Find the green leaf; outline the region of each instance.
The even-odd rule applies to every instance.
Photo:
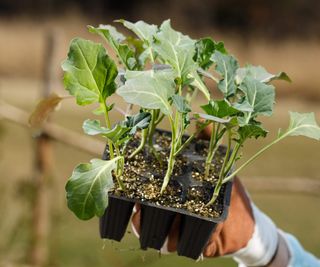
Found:
[[[170,24],[170,20],[165,20],[162,24],[159,31],[155,37],[157,40],[153,45],[154,50],[158,53],[159,57],[167,64],[171,65],[177,73],[177,76],[182,79],[183,83],[187,79],[187,75],[193,71],[197,69],[197,64],[194,62],[193,57],[195,49],[194,44],[196,42],[186,35],[172,29]]]
[[[154,35],[157,33],[158,29],[158,27],[157,26],[153,24],[149,24],[141,20],[134,23],[122,19],[116,21],[121,23],[127,28],[133,32],[142,40],[150,44],[153,42]]]
[[[265,70],[266,69],[261,66],[257,66],[247,65],[247,66],[243,68],[239,68],[236,73],[236,82],[240,85],[245,77],[249,77],[257,80],[264,83],[267,83],[273,80],[282,80],[286,81],[291,82],[291,80],[289,76],[284,72],[280,72],[277,74],[271,74]]]
[[[130,128],[125,125],[121,124],[117,124],[111,129],[105,128],[107,127],[102,127],[99,120],[92,120],[88,119],[84,121],[83,125],[83,129],[86,134],[91,135],[96,135],[100,134],[105,137],[111,140],[113,144],[117,144],[118,141],[125,137],[125,134],[129,132]]]
[[[75,95],[78,105],[85,105],[101,101],[105,101],[106,98],[114,93],[116,88],[115,79],[117,76],[117,69],[115,64],[108,56],[105,49],[101,44],[97,44],[87,40],[77,38],[72,40],[67,59],[63,62],[62,67],[65,73],[64,76],[64,85],[71,95]]]
[[[194,61],[193,56],[195,52],[195,41],[190,38],[190,37],[172,29],[170,23],[170,19],[162,23],[160,30],[155,36],[156,40],[152,45],[158,56],[163,62],[163,63],[171,65],[176,72],[176,76],[181,80],[181,86],[188,85],[192,80],[191,84],[199,89],[205,96],[209,101],[210,96],[207,88],[202,81],[197,72],[198,64]]]
[[[199,40],[195,43],[195,54],[193,58],[198,64],[201,68],[205,70],[209,68],[213,63],[214,62],[210,59],[216,50],[220,51],[221,53],[226,54],[227,53],[224,47],[224,46],[223,42],[218,42],[218,43],[214,41],[209,37],[205,38],[203,38]]]
[[[320,140],[320,128],[315,119],[315,117],[314,113],[305,113],[289,112],[290,116],[290,123],[288,128],[285,132],[280,134],[280,137],[289,136],[304,136],[318,140]]]
[[[129,137],[134,135],[138,129],[144,129],[148,127],[151,119],[151,114],[148,112],[141,112],[137,114],[132,116],[127,116],[125,120],[117,124],[111,129],[106,128],[101,126],[99,120],[93,120],[87,119],[89,120],[84,121],[83,126],[84,132],[89,135],[95,135],[100,134],[105,137],[112,141],[113,144],[121,144],[131,138]]]
[[[117,161],[122,157],[117,157],[108,161],[97,159],[92,159],[90,163],[80,164],[75,168],[65,187],[67,194],[67,203],[70,210],[73,211],[78,218],[83,220],[87,220],[95,216],[102,216],[108,204],[108,191],[114,186],[113,182],[112,171],[117,167]]]
[[[245,99],[252,108],[254,110],[250,112],[245,112],[244,118],[246,123],[248,123],[250,119],[255,117],[259,115],[271,116],[273,112],[273,108],[275,100],[275,91],[273,86],[265,84],[256,80],[252,78],[246,77],[243,81],[239,88],[245,95]]]
[[[200,107],[209,115],[217,117],[222,118],[229,116],[232,116],[240,112],[239,111],[239,110],[233,107],[225,100],[210,100],[208,104]]]
[[[135,50],[135,57],[139,64],[139,66],[135,69],[139,70],[143,70],[146,63],[146,61],[150,55],[150,51],[147,51],[149,50],[145,48],[145,45],[143,41],[137,38],[131,37],[133,36],[128,36],[126,39],[126,43]]]
[[[126,138],[130,129],[131,128],[127,127],[121,123],[117,124],[108,132],[101,134],[105,137],[112,141],[113,144],[117,144],[122,143],[122,139]]]
[[[175,91],[174,74],[172,70],[168,70],[156,71],[150,70],[148,71],[141,71],[137,72],[133,71],[127,71],[126,76],[126,81],[124,85],[117,89],[117,94],[124,98],[127,103],[135,104],[147,109],[160,109],[162,113],[168,115],[172,113],[171,107],[169,102],[169,98],[171,98]]]
[[[137,60],[135,51],[130,48],[124,41],[126,40],[125,36],[118,32],[115,27],[114,27],[110,25],[99,25],[99,27],[88,26],[89,30],[89,32],[98,34],[99,35],[112,47],[125,67],[130,70],[135,70],[140,68],[139,62]]]
[[[177,95],[176,94],[172,96],[173,103],[176,107],[178,111],[178,112],[183,113],[187,113],[191,111],[191,107],[190,106],[187,102],[185,98],[183,96]]]
[[[190,124],[191,123],[190,118],[188,113],[184,113],[182,114],[183,124],[183,129],[185,130]]]
[[[148,127],[151,119],[151,114],[148,112],[141,112],[132,116],[126,116],[126,119],[124,123],[126,126],[126,127],[130,128],[130,132],[129,133],[130,135],[134,135],[138,129],[144,129]]]
[[[141,20],[135,23],[130,22],[125,20],[118,20],[116,21],[121,23],[127,28],[133,32],[143,41],[144,47],[144,51],[140,54],[139,58],[140,62],[145,63],[147,58],[149,57],[152,61],[154,61],[154,57],[152,49],[152,44],[154,40],[154,37],[158,30],[157,26],[152,24],[148,24]]]
[[[201,113],[197,113],[196,115],[195,113],[195,117],[197,118],[201,117],[200,118],[211,121],[217,122],[223,124],[229,123],[231,120],[231,118],[225,119],[210,115]]]
[[[258,124],[248,124],[241,127],[240,126],[238,130],[239,138],[238,142],[241,144],[246,140],[253,137],[257,139],[259,137],[266,137],[266,136],[268,132],[264,129]]]
[[[215,68],[216,70],[222,77],[218,84],[218,89],[223,93],[225,97],[228,97],[234,94],[235,94],[237,87],[235,83],[235,79],[236,71],[237,70],[239,66],[237,61],[233,56],[224,54],[219,51],[215,51],[214,55],[211,57],[212,61],[216,64]]]
[[[82,127],[85,133],[89,135],[95,135],[105,133],[111,131],[108,128],[104,127],[102,127],[99,120],[94,120],[88,119],[86,120],[85,120]]]
[[[105,108],[101,106],[98,107],[91,112],[96,115],[100,115],[104,114],[105,110]]]
[[[253,108],[245,98],[240,101],[241,102],[236,103],[232,103],[232,106],[236,109],[242,112],[252,112],[253,110]]]
[[[207,100],[210,100],[210,94],[206,86],[199,75],[196,70],[194,70],[186,77],[189,79],[193,79],[193,82],[192,80],[191,85],[197,88],[203,93]]]

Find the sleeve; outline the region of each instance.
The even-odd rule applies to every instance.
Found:
[[[283,244],[286,245],[289,251],[290,257],[289,263],[287,267],[320,267],[320,260],[310,253],[304,250],[304,249],[296,238],[292,235],[284,232],[277,228],[270,218],[260,210],[252,203],[252,209],[255,221],[255,227],[253,235],[246,246],[238,251],[227,256],[232,256],[235,261],[237,262],[239,267],[258,266],[265,266],[270,263],[277,250],[279,239],[281,237]]]
[[[320,267],[320,260],[310,253],[304,250],[304,249],[296,238],[292,235],[279,230],[279,232],[286,242],[287,243],[290,254],[290,259],[288,267]]]

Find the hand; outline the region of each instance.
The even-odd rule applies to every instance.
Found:
[[[238,178],[235,178],[234,180],[228,217],[225,221],[219,224],[210,239],[203,253],[205,257],[211,257],[222,256],[237,251],[245,246],[252,236],[254,229],[254,221],[250,201],[243,186]],[[179,221],[174,221],[168,237],[167,250],[172,253],[176,250],[179,231]],[[140,229],[140,206],[136,204],[136,212],[133,214],[132,221],[133,226],[139,235]],[[211,134],[212,127],[208,126],[199,134],[198,138],[207,139]]]
[[[226,220],[218,225],[209,240],[208,243],[203,252],[204,257],[217,257],[237,252],[246,246],[253,235],[255,228],[255,222],[251,202],[242,183],[238,177],[235,177],[234,179],[228,216]],[[290,257],[286,243],[283,238],[279,236],[278,248],[272,260],[268,265],[270,267],[283,267],[287,266]],[[168,236],[167,248],[163,248],[169,252],[176,251],[179,232],[179,221],[175,219]],[[141,213],[139,205],[136,205],[135,211],[132,217],[132,225],[135,232],[139,235],[140,229],[140,219]],[[204,131],[200,133],[199,138],[207,139],[211,132],[211,128],[207,127]]]

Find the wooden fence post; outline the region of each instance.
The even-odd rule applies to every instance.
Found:
[[[50,138],[44,131],[38,136],[36,137],[35,144],[35,171],[33,183],[34,183],[34,195],[32,201],[32,229],[31,233],[32,237],[32,241],[30,251],[30,259],[32,266],[39,267],[45,266],[47,264],[49,256],[48,242],[48,238],[50,230],[50,210],[47,181],[50,177],[52,168],[52,146]],[[45,39],[45,50],[43,64],[44,64],[43,69],[44,70],[43,77],[43,85],[41,95],[42,98],[49,96],[51,88],[52,75],[55,40],[54,31],[49,31]]]

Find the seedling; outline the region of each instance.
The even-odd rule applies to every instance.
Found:
[[[115,186],[114,177],[121,190],[126,190],[122,180],[125,161],[133,159],[146,148],[166,169],[161,188],[161,195],[165,192],[176,165],[176,158],[204,128],[211,124],[213,130],[211,136],[204,168],[204,177],[213,176],[212,161],[218,148],[223,143],[227,146],[219,176],[213,185],[215,191],[207,205],[212,205],[218,197],[221,187],[266,150],[287,136],[301,135],[320,140],[320,129],[315,120],[313,112],[301,114],[290,111],[290,123],[287,131],[279,131],[277,138],[259,151],[236,169],[236,162],[241,156],[241,150],[249,138],[265,138],[268,132],[259,120],[261,116],[272,116],[275,99],[275,87],[270,84],[274,79],[291,81],[284,72],[275,75],[267,72],[263,67],[248,65],[241,67],[235,58],[229,54],[222,42],[216,42],[209,38],[195,40],[173,29],[169,20],[163,22],[160,27],[140,21],[133,23],[121,19],[118,22],[133,32],[135,36],[126,37],[111,25],[89,26],[89,32],[100,35],[116,54],[119,68],[107,53],[103,45],[79,38],[72,40],[67,58],[62,65],[64,72],[64,84],[69,93],[74,96],[79,105],[99,104],[98,108],[93,111],[97,115],[104,115],[105,126],[98,120],[86,120],[83,125],[84,132],[90,135],[101,135],[107,139],[109,150],[109,160],[92,159],[90,163],[81,164],[76,167],[66,186],[68,206],[80,219],[89,219],[95,215],[102,216],[108,204],[108,191]],[[155,130],[162,120],[167,120],[171,130],[171,142],[166,164],[162,162],[154,145]],[[135,115],[125,115],[123,121],[115,123],[111,122],[109,114],[116,104],[110,102],[110,96],[115,93],[122,97],[128,105],[129,114],[134,106],[139,106],[140,112]],[[221,95],[221,99],[213,99],[206,84],[207,79],[211,79],[217,84],[217,88]],[[202,93],[204,101],[201,105],[204,113],[194,113],[194,101],[198,93]],[[134,138],[140,137],[140,144],[129,156],[126,152],[127,143]],[[198,127],[185,138],[191,123],[198,121]]]

